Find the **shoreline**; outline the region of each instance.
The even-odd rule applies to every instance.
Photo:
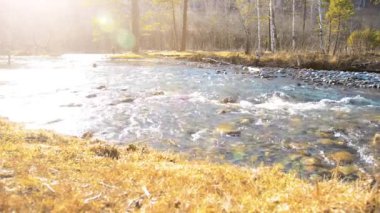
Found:
[[[218,51],[211,52],[203,51],[190,51],[186,52],[166,51],[147,51],[140,54],[129,53],[119,54],[111,54],[110,58],[122,60],[129,59],[155,58],[159,57],[168,58],[182,59],[197,62],[204,62],[237,65],[261,67],[269,67],[286,68],[303,69],[344,71],[369,72],[380,73],[380,54],[377,53],[361,55],[341,55],[333,56],[324,54],[309,52],[294,52],[263,53],[260,57],[253,55],[246,55],[240,52]]]
[[[228,164],[216,164],[205,161],[192,161],[178,154],[159,152],[147,147],[134,145],[122,146],[112,146],[103,141],[59,135],[49,131],[37,130],[38,131],[26,130],[21,126],[0,118],[0,152],[1,156],[0,179],[0,211],[137,211],[183,211],[187,212],[206,211],[310,211],[344,210],[349,211],[368,212],[380,210],[380,196],[379,179],[362,179],[351,182],[345,182],[336,177],[329,180],[312,181],[300,179],[293,173],[283,173],[280,166],[253,168],[240,167]]]
[[[268,61],[263,63],[252,56],[248,56],[241,53],[223,52],[147,52],[142,54],[136,54],[130,53],[109,55],[110,60],[129,60],[159,59],[161,58],[181,60],[199,63],[215,64],[221,66],[236,66],[240,68],[233,72],[236,74],[249,75],[255,78],[273,79],[274,78],[288,77],[299,80],[306,84],[317,86],[341,86],[349,88],[362,88],[380,90],[380,55],[370,59],[377,62],[376,71],[359,70],[353,71],[342,71],[337,68],[332,70],[326,69],[336,63],[336,58],[333,62],[315,61],[311,61],[319,55],[305,55],[305,64],[316,63],[326,64],[322,68],[327,68],[317,70],[313,69],[308,66],[294,66],[295,59],[298,55],[280,55],[284,53],[268,55],[261,60]],[[226,74],[225,68],[216,70],[216,74]],[[327,56],[326,61],[332,61]],[[287,58],[284,60],[280,57]]]

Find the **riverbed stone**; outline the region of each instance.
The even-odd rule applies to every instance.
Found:
[[[93,138],[94,134],[93,132],[89,131],[84,133],[83,134],[81,137],[82,139],[86,139],[87,140]]]
[[[99,86],[95,89],[101,90],[105,90],[106,88],[106,86],[104,85],[100,85],[102,86]]]
[[[0,167],[0,179],[11,178],[15,175],[15,172],[13,170],[7,169],[1,169]]]
[[[372,145],[376,146],[380,146],[380,133],[376,133],[372,140]]]
[[[241,131],[240,131],[232,124],[228,123],[224,123],[219,125],[218,125],[216,129],[216,132],[220,133],[222,135],[232,136],[239,137],[241,135]]]
[[[123,99],[119,102],[124,103],[130,103],[134,102],[135,99],[131,97],[127,97]]]
[[[242,125],[248,125],[252,123],[252,119],[248,118],[244,118],[240,119],[239,123]]]
[[[153,92],[152,95],[155,96],[161,96],[165,95],[165,92],[161,91],[155,91],[157,92]]]
[[[237,102],[237,98],[235,97],[226,97],[221,100],[219,101],[224,104],[232,103],[236,103]]]
[[[351,153],[347,151],[340,151],[333,153],[328,156],[329,159],[337,163],[337,164],[342,163],[352,163],[354,160],[354,155]]]
[[[292,142],[288,144],[287,147],[288,148],[296,150],[305,150],[311,147],[309,146],[311,145],[309,145],[305,143],[296,142]]]
[[[345,142],[343,141],[336,140],[325,138],[321,139],[317,141],[322,145],[330,145],[341,146],[345,145]]]
[[[317,158],[313,157],[303,157],[301,160],[302,165],[307,166],[317,166],[321,165],[321,160]]]
[[[316,133],[316,135],[322,138],[333,138],[334,136],[334,131],[328,130],[318,130]]]
[[[356,174],[359,170],[357,166],[355,165],[348,165],[346,166],[339,166],[334,169],[334,171],[338,173],[339,174],[346,176]]]
[[[87,95],[86,98],[90,98],[88,99],[93,98],[97,97],[97,94],[89,94],[91,95]]]
[[[302,158],[304,156],[300,154],[291,154],[287,157],[292,161],[296,161]]]
[[[224,108],[224,109],[217,110],[219,111],[216,113],[221,114],[226,114],[232,112],[232,109],[228,108]]]

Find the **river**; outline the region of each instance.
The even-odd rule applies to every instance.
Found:
[[[0,67],[0,115],[14,121],[23,123],[28,128],[39,128],[50,129],[63,134],[80,136],[86,132],[94,132],[96,138],[103,139],[118,144],[143,143],[159,150],[185,153],[194,159],[207,159],[217,162],[226,162],[248,166],[282,164],[286,170],[295,170],[302,175],[329,176],[339,157],[345,167],[344,174],[348,177],[357,177],[362,172],[380,172],[380,148],[370,144],[376,132],[380,132],[380,91],[375,89],[363,89],[332,86],[318,86],[304,83],[284,75],[270,79],[249,75],[239,74],[240,66],[221,66],[172,60],[112,61],[103,55],[65,55],[57,57],[14,57],[12,67]],[[275,68],[262,68],[275,71]]]

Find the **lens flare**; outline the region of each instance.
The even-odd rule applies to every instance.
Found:
[[[135,43],[135,38],[132,33],[124,29],[120,29],[119,31],[118,29],[116,40],[119,46],[125,49],[132,49]]]
[[[100,14],[102,15],[98,15],[95,20],[96,25],[98,26],[100,30],[107,33],[111,33],[115,31],[115,27],[116,25],[114,20],[111,15],[105,14]]]

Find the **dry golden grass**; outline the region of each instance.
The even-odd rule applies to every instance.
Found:
[[[371,188],[368,181],[342,182],[336,179],[313,183],[298,178],[293,174],[285,174],[277,167],[270,168],[266,167],[254,169],[238,167],[231,165],[218,165],[203,161],[189,161],[179,155],[157,152],[145,147],[137,147],[133,145],[122,147],[113,147],[98,141],[92,141],[58,135],[48,131],[28,131],[6,121],[0,119],[0,212],[102,212],[124,212],[133,211],[164,212],[283,212],[328,212],[332,211],[367,212],[379,210],[380,204],[380,192],[378,188]]]

